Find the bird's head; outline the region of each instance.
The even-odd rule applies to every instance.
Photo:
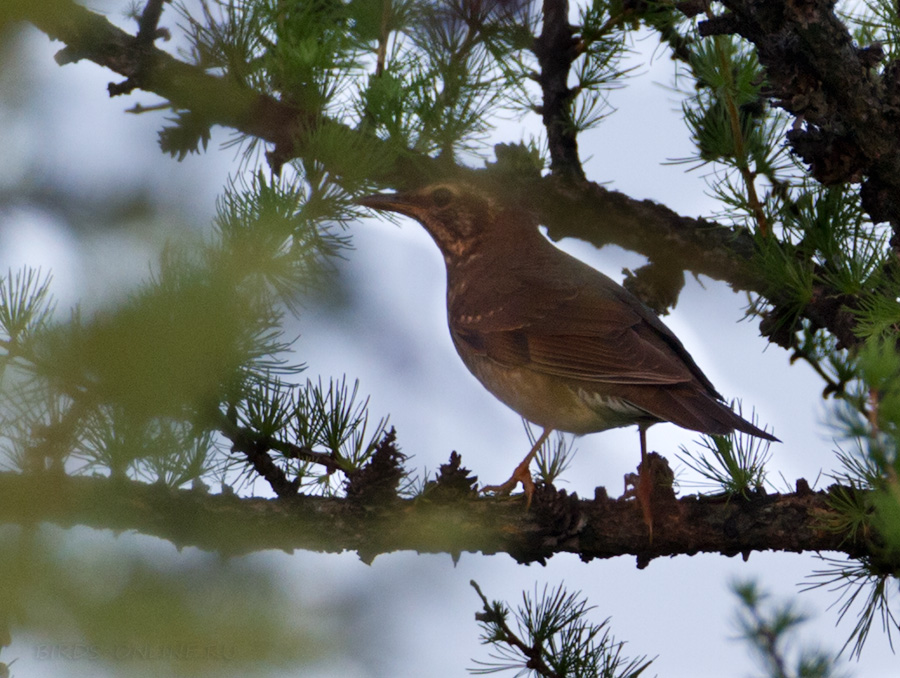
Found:
[[[467,259],[476,246],[493,227],[500,208],[491,198],[470,184],[460,183],[438,183],[408,192],[402,193],[372,195],[358,200],[358,204],[375,209],[396,212],[416,219],[424,226],[441,250],[448,263]]]

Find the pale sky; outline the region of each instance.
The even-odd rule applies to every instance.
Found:
[[[586,564],[571,556],[554,556],[546,567],[517,565],[510,557],[464,553],[456,566],[449,556],[386,555],[367,567],[356,556],[269,552],[250,557],[280,572],[299,609],[328,599],[363,599],[365,612],[346,633],[356,641],[340,662],[285,675],[325,677],[464,676],[473,659],[488,659],[474,617],[481,603],[467,582],[475,578],[489,597],[517,606],[523,592],[563,583],[589,596],[597,623],[609,616],[615,637],[627,641],[626,654],[658,656],[647,675],[717,678],[757,674],[745,646],[734,642],[734,600],[727,588],[733,579],[758,578],[761,587],[777,596],[793,596],[811,572],[825,565],[810,555],[753,553],[748,562],[711,555],[657,560],[641,572],[630,557]],[[342,283],[359,295],[351,308],[334,314],[322,306],[310,308],[299,321],[298,359],[310,365],[305,376],[359,378],[374,418],[389,413],[401,446],[420,473],[433,472],[455,449],[483,482],[503,481],[529,447],[519,417],[489,395],[458,361],[446,330],[443,263],[434,244],[416,223],[368,219],[351,226],[355,248],[338,265]],[[208,153],[178,162],[156,151],[156,135],[164,116],[123,114],[135,102],[154,103],[151,94],[109,100],[105,85],[116,77],[89,63],[57,67],[51,57],[59,47],[31,30],[29,59],[23,67],[39,100],[9,126],[0,118],[0,133],[14,133],[2,142],[16,161],[0,171],[5,181],[22,166],[64,179],[77,190],[87,192],[110,184],[143,186],[154,199],[179,206],[200,223],[208,223],[216,197],[236,166],[234,150],[218,148],[229,137],[218,129]],[[674,313],[665,319],[726,399],[741,398],[784,443],[773,446],[769,477],[779,490],[801,476],[823,488],[829,482],[818,475],[837,468],[820,394],[823,384],[803,364],[789,365],[787,352],[760,339],[756,321],[741,322],[745,300],[715,281],[690,279]],[[691,153],[675,93],[662,86],[671,82],[671,62],[659,55],[611,97],[619,111],[580,141],[588,176],[635,197],[655,199],[688,216],[708,216],[715,203],[705,197],[704,171],[662,163]],[[109,302],[148,275],[165,233],[128,230],[112,239],[108,233],[66,234],[47,214],[0,213],[0,269],[39,266],[55,275],[53,290],[63,310],[78,301],[89,307]],[[599,484],[620,495],[624,474],[634,471],[640,456],[635,428],[584,436],[562,487],[588,497]],[[852,619],[835,629],[834,595],[819,591],[800,595],[796,602],[812,617],[800,637],[836,652],[851,631]],[[696,435],[667,424],[650,428],[649,446],[669,458],[685,493],[695,491],[692,474],[675,458],[680,444],[692,445]],[[895,678],[897,664],[884,636],[875,628],[861,661],[845,668],[865,678]],[[642,257],[612,247],[600,252],[582,243],[565,242],[560,245],[621,282],[621,268],[641,266]],[[96,674],[97,666],[61,661],[33,662],[26,641],[16,639],[22,657],[13,668],[16,676],[55,675],[60,678]],[[147,548],[154,558],[174,560],[197,556],[148,539],[104,534],[94,537],[130,548]],[[495,140],[518,142],[525,126],[507,122]],[[657,44],[652,38],[636,46],[647,53]],[[115,269],[97,267],[110,259],[120,262]],[[60,533],[63,539],[78,539],[78,530]]]

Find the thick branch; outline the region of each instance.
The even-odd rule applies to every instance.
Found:
[[[648,200],[638,200],[591,182],[572,186],[548,177],[541,181],[539,187],[523,190],[520,199],[540,214],[551,238],[557,240],[567,237],[574,237],[601,247],[607,244],[614,244],[645,255],[652,261],[673,262],[677,265],[688,264],[687,269],[726,282],[736,290],[747,290],[762,293],[765,287],[764,281],[756,277],[749,265],[755,246],[751,234],[699,218],[682,216],[664,205]]]
[[[759,550],[802,551],[839,551],[855,557],[866,555],[866,544],[823,528],[835,514],[826,501],[826,492],[811,492],[802,481],[798,493],[739,499],[684,497],[660,507],[651,544],[639,507],[633,500],[607,498],[601,487],[592,502],[544,487],[539,489],[531,509],[526,511],[522,500],[464,497],[448,501],[396,499],[376,505],[339,499],[299,496],[289,499],[240,498],[230,493],[213,495],[194,490],[171,490],[162,486],[94,477],[70,477],[57,474],[20,474],[0,473],[0,522],[8,524],[50,523],[68,528],[79,524],[99,529],[131,530],[171,541],[179,547],[192,546],[229,555],[272,549],[289,551],[300,549],[327,552],[356,551],[366,560],[394,551],[507,553],[522,562],[543,561],[557,553],[576,553],[584,560],[634,554],[642,566],[657,557],[713,552],[731,556]]]

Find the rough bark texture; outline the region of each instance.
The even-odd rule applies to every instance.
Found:
[[[609,499],[601,487],[591,501],[541,486],[529,511],[520,497],[502,499],[479,497],[471,493],[454,497],[426,492],[420,499],[381,499],[375,503],[305,496],[288,499],[241,498],[231,493],[217,494],[94,477],[71,477],[49,474],[20,474],[0,473],[0,523],[30,524],[49,523],[66,528],[78,525],[117,531],[128,530],[165,539],[180,547],[192,546],[229,556],[270,549],[289,551],[298,549],[328,552],[355,551],[367,562],[380,554],[403,550],[457,555],[462,552],[507,553],[522,563],[542,562],[558,553],[575,553],[585,561],[633,554],[641,567],[658,557],[713,552],[731,556],[761,550],[790,551],[839,551],[855,557],[868,554],[866,543],[825,528],[830,517],[838,517],[827,501],[828,492],[812,492],[802,480],[796,493],[741,498],[656,496],[654,532],[651,541],[638,504],[632,499]]]
[[[585,176],[578,154],[577,138],[570,112],[570,104],[574,94],[567,84],[571,65],[578,55],[578,42],[575,38],[573,29],[569,22],[569,4],[567,0],[543,0],[543,26],[541,35],[535,39],[534,50],[540,66],[538,79],[542,92],[541,114],[544,126],[547,131],[552,173],[570,180],[583,181]]]
[[[889,221],[896,231],[900,226],[900,110],[900,69],[892,66],[879,76],[873,68],[882,58],[880,46],[859,47],[854,44],[846,25],[835,13],[835,2],[827,0],[798,0],[774,3],[766,0],[723,1],[729,13],[700,25],[701,34],[736,33],[756,45],[760,62],[766,69],[768,96],[773,103],[796,116],[800,124],[787,134],[791,146],[809,165],[812,175],[825,185],[847,182],[862,182],[863,205],[874,221]]]

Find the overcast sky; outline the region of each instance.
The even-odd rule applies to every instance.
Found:
[[[598,622],[610,615],[615,636],[628,642],[626,653],[658,656],[648,675],[710,677],[751,675],[755,668],[744,646],[734,642],[732,579],[754,578],[775,596],[793,596],[808,574],[825,565],[810,555],[754,554],[748,559],[701,556],[656,560],[640,572],[630,558],[584,564],[572,556],[555,556],[546,567],[517,565],[510,557],[464,554],[455,566],[449,556],[387,555],[366,566],[353,554],[336,555],[264,553],[250,557],[280,571],[298,610],[326,601],[353,598],[362,610],[344,631],[354,641],[339,663],[316,667],[315,677],[464,676],[473,659],[488,659],[473,616],[481,604],[467,582],[475,578],[489,597],[518,604],[522,592],[563,584],[588,596]],[[443,262],[431,240],[416,223],[368,219],[351,226],[355,249],[339,262],[336,283],[357,294],[348,309],[311,305],[298,322],[298,358],[309,365],[307,376],[359,378],[374,417],[389,413],[401,446],[420,473],[436,469],[455,449],[483,482],[502,482],[529,447],[519,417],[487,393],[458,360],[446,329]],[[105,93],[110,74],[89,63],[58,67],[51,58],[59,46],[30,30],[28,59],[18,66],[29,80],[21,107],[3,110],[0,131],[8,162],[0,166],[0,180],[12,183],[21,172],[37,172],[87,194],[107,185],[134,186],[198,224],[208,223],[216,198],[236,164],[234,151],[218,148],[228,135],[218,131],[208,153],[177,162],[155,150],[162,115],[124,115],[133,103],[153,104],[156,98],[146,94],[110,100]],[[819,380],[803,364],[789,365],[787,353],[758,337],[757,322],[741,322],[745,300],[714,281],[690,279],[675,311],[666,320],[725,398],[741,398],[784,443],[773,447],[769,478],[782,490],[801,476],[821,487],[829,482],[818,475],[836,468]],[[656,42],[652,38],[636,45],[644,54],[639,71],[626,88],[611,94],[618,111],[580,142],[588,176],[637,198],[651,198],[687,216],[709,215],[716,205],[705,196],[704,168],[690,173],[665,161],[691,154],[677,98],[664,84],[671,82],[671,63],[664,58],[648,61]],[[68,234],[51,213],[21,210],[0,214],[0,268],[32,265],[52,271],[61,309],[80,301],[90,307],[107,302],[147,277],[166,230]],[[584,436],[562,486],[587,497],[601,484],[616,496],[640,459],[635,428]],[[834,596],[823,591],[799,595],[798,604],[813,617],[801,636],[836,652],[852,628],[847,622],[835,630]],[[696,491],[696,478],[675,458],[680,444],[694,446],[695,434],[667,424],[650,428],[649,445],[669,459],[685,492]],[[622,267],[640,267],[643,258],[612,247],[602,251],[567,240],[559,245],[620,281]],[[871,678],[896,678],[897,661],[877,628],[860,663],[847,666],[854,674]],[[34,662],[19,638],[21,656],[14,675],[95,676],[97,667],[83,662]],[[200,556],[145,537],[124,538],[105,533],[91,537],[125,548],[147,549],[148,557],[173,561]],[[536,124],[506,123],[496,136],[497,141],[518,141]],[[83,539],[86,530],[60,531],[60,539]]]

